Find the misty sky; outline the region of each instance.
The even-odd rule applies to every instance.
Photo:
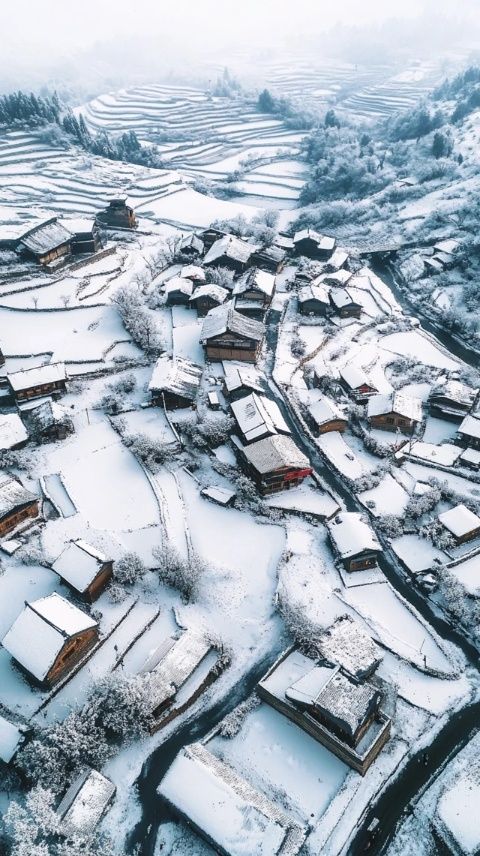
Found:
[[[20,51],[24,60],[45,59],[45,51],[56,56],[63,56],[72,50],[87,49],[97,42],[150,36],[183,35],[186,44],[204,42],[208,47],[222,39],[227,43],[244,41],[254,31],[258,37],[263,32],[266,43],[273,37],[284,37],[293,30],[298,35],[326,30],[338,23],[362,26],[376,26],[391,17],[414,18],[431,8],[435,17],[444,14],[463,16],[478,8],[478,0],[373,0],[246,0],[84,0],[74,3],[63,0],[7,0],[3,13],[3,34],[7,42],[1,48],[11,54]]]

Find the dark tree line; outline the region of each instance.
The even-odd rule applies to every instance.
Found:
[[[0,97],[0,124],[9,127],[24,125],[33,128],[52,123],[60,123],[61,106],[56,92],[51,96],[37,96],[32,93],[28,94],[21,91]]]

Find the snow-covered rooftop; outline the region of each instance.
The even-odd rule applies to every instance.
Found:
[[[260,393],[263,388],[263,377],[257,368],[250,365],[235,361],[223,361],[222,363],[225,379],[225,385],[228,392],[231,393],[244,388],[252,389]]]
[[[462,434],[471,438],[480,439],[480,415],[476,415],[468,414],[463,420],[458,429],[458,433]]]
[[[15,446],[22,444],[28,440],[28,434],[22,421],[18,414],[0,414],[0,451],[11,449]]]
[[[289,435],[290,432],[277,404],[268,398],[252,393],[231,404],[231,408],[238,425],[247,442],[252,441],[267,434],[284,433]]]
[[[210,642],[203,633],[195,629],[190,629],[183,632],[178,639],[169,638],[161,645],[157,651],[150,655],[142,670],[150,673],[150,691],[153,709],[160,706],[163,702],[173,697],[198,667],[212,647]]]
[[[475,530],[480,528],[480,517],[469,509],[464,504],[460,504],[438,515],[438,518],[442,525],[457,538],[460,538]]]
[[[299,468],[303,469],[310,468],[310,463],[308,459],[298,448],[290,436],[276,434],[253,443],[243,448],[243,452],[247,459],[259,474],[266,474],[273,471],[285,468]]]
[[[37,496],[23,486],[19,480],[7,474],[0,473],[0,518],[4,517],[12,511],[23,506],[38,500]]]
[[[61,819],[61,830],[63,834],[87,835],[94,831],[108,807],[116,792],[116,787],[111,781],[96,770],[91,769],[85,771],[78,776],[70,786],[61,801],[57,809],[57,813]]]
[[[207,253],[204,258],[204,264],[210,264],[215,262],[224,256],[244,264],[248,261],[251,255],[256,249],[255,245],[246,242],[232,235],[226,235],[215,242]]]
[[[83,540],[79,539],[68,544],[52,565],[52,569],[64,580],[82,594],[96,578],[103,565],[108,561],[105,556]]]
[[[401,392],[396,391],[386,394],[378,394],[371,397],[368,402],[367,409],[368,418],[393,413],[397,415],[416,422],[421,422],[423,414],[422,411],[422,400]]]
[[[349,558],[357,555],[365,551],[382,552],[381,546],[377,539],[375,534],[359,512],[342,512],[333,519],[327,522],[328,531],[336,549],[342,558]]]
[[[207,750],[202,744],[194,743],[180,751],[161,783],[158,792],[194,825],[216,847],[232,856],[296,856],[305,840],[305,830],[262,793],[254,788],[233,769]]]
[[[270,273],[265,272],[257,268],[252,268],[240,277],[235,283],[233,290],[233,295],[239,295],[243,294],[247,291],[257,291],[268,297],[272,296],[274,291],[276,279],[275,275]]]
[[[65,381],[67,377],[64,363],[50,363],[42,366],[21,370],[7,375],[10,384],[15,393],[17,392],[35,387],[62,381]]]
[[[480,804],[480,762],[477,758],[457,775],[454,781],[445,788],[438,802],[435,817],[435,824],[450,848],[454,846],[451,851],[466,856],[477,856],[480,849],[480,824],[478,820],[478,808]]]
[[[308,301],[314,300],[326,305],[329,305],[329,290],[326,286],[319,283],[315,284],[313,282],[306,285],[301,288],[298,293],[298,300],[300,305]]]
[[[348,614],[337,619],[331,627],[322,635],[319,645],[319,651],[325,659],[341,667],[353,677],[358,679],[372,672],[384,657],[381,650],[371,637],[356,620]]]
[[[206,274],[202,267],[197,265],[191,264],[182,267],[180,274],[181,278],[189,279],[195,282],[206,282]]]
[[[202,342],[229,332],[244,338],[261,342],[265,333],[265,327],[263,323],[247,317],[235,310],[231,301],[210,310],[206,316],[203,323],[201,337]]]
[[[457,380],[449,380],[444,383],[434,388],[429,396],[429,400],[434,401],[437,399],[444,398],[454,403],[458,403],[468,407],[472,405],[477,391]]]
[[[149,385],[149,390],[155,392],[168,392],[183,397],[190,401],[194,401],[198,392],[202,373],[202,369],[186,359],[179,357],[171,358],[166,355],[162,355],[156,362]]]
[[[330,288],[330,299],[334,306],[338,309],[342,309],[348,306],[356,306],[360,305],[350,294],[347,289],[343,288],[335,287]]]
[[[350,363],[340,369],[340,375],[341,377],[350,389],[355,390],[365,385],[372,387],[372,385],[363,368]]]
[[[337,670],[330,679],[320,691],[314,702],[314,707],[322,711],[328,716],[340,722],[345,729],[353,736],[357,730],[365,721],[374,701],[379,695],[379,690],[367,683],[356,683]]]
[[[223,304],[229,295],[229,291],[226,289],[214,283],[206,283],[197,287],[189,299],[192,303],[202,298],[206,297],[210,298],[219,304]]]
[[[314,241],[318,246],[321,249],[326,251],[334,249],[336,243],[335,238],[323,235],[320,233],[310,228],[306,228],[295,233],[293,238],[294,244],[307,239]]]
[[[30,603],[26,603],[24,608],[2,641],[2,645],[23,667],[39,680],[44,680],[64,645],[66,640],[86,630],[97,626],[97,622],[58,594],[55,593]]]
[[[336,403],[321,393],[317,399],[317,400],[308,405],[309,412],[316,424],[320,427],[333,420],[346,420],[346,414],[338,407]]]
[[[20,243],[34,254],[41,255],[55,249],[61,245],[71,240],[72,236],[71,232],[54,218],[32,228],[22,236]]]
[[[23,734],[22,730],[0,715],[0,760],[8,764],[13,757],[19,745],[23,738]]]
[[[191,279],[186,278],[179,276],[175,276],[169,279],[165,285],[164,291],[167,296],[173,293],[178,292],[188,297],[191,296],[193,289],[193,283]]]
[[[95,222],[93,218],[62,218],[61,225],[74,235],[78,235],[92,233],[95,227]]]

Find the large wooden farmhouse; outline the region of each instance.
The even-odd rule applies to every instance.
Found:
[[[218,266],[225,267],[237,273],[243,272],[248,266],[250,262],[250,258],[255,249],[254,245],[232,235],[225,235],[214,242],[204,258],[203,263],[206,266]]]
[[[235,308],[244,314],[254,317],[263,317],[264,312],[268,309],[272,301],[275,290],[276,279],[273,274],[254,268],[250,268],[247,272],[240,277],[235,283],[233,290],[233,294],[235,301]]]
[[[385,395],[381,394],[372,396],[368,402],[367,413],[368,421],[372,427],[390,431],[400,430],[405,433],[412,433],[421,422],[423,417],[421,400],[407,395],[401,392],[396,391]]]
[[[276,402],[262,395],[258,395],[254,392],[230,404],[243,442],[249,443],[277,434],[289,434],[290,431],[284,419]]]
[[[72,588],[76,594],[88,602],[92,602],[98,598],[112,577],[113,561],[81,539],[68,543],[53,564],[52,568],[66,584]]]
[[[235,360],[253,363],[258,359],[265,333],[265,328],[262,322],[249,318],[235,310],[232,302],[228,302],[210,311],[205,318],[202,329],[201,340],[209,360]]]
[[[37,683],[49,688],[67,675],[78,662],[97,641],[99,629],[95,620],[59,595],[54,593],[48,596],[26,604],[24,608],[4,638],[2,644],[22,669]]]
[[[229,296],[228,290],[216,284],[210,283],[206,283],[197,287],[189,299],[189,303],[196,308],[199,317],[205,317],[210,310],[225,303]]]
[[[237,441],[236,445],[250,475],[256,483],[261,494],[267,495],[289,489],[298,486],[308,476],[312,474],[312,468],[308,459],[298,448],[290,436],[276,434],[244,446]]]
[[[33,227],[22,235],[17,247],[17,251],[35,259],[39,263],[43,265],[50,264],[56,260],[70,254],[72,249],[72,233],[54,217]]]
[[[344,512],[337,515],[326,524],[334,551],[342,562],[346,570],[350,572],[368,569],[376,566],[378,557],[382,552],[382,548],[376,537],[375,533],[359,513],[353,512]]]
[[[5,473],[0,473],[0,538],[5,537],[19,526],[27,521],[39,518],[39,497],[34,494],[25,488],[17,478]]]
[[[19,402],[50,395],[59,395],[66,390],[67,377],[64,363],[51,363],[39,367],[21,370],[7,375],[7,380],[12,393],[18,403]]]
[[[153,404],[173,408],[182,408],[191,406],[195,401],[199,390],[202,373],[202,369],[190,361],[179,357],[171,358],[166,355],[161,355],[155,365],[149,385],[149,389]]]

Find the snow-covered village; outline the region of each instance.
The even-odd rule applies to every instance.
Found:
[[[474,1],[356,3],[341,0],[329,11],[312,0],[235,4],[128,4],[87,1],[75,10],[52,0],[33,5],[21,0],[6,13],[7,50],[0,62],[0,856],[419,856],[480,855],[480,237],[480,23]]]

